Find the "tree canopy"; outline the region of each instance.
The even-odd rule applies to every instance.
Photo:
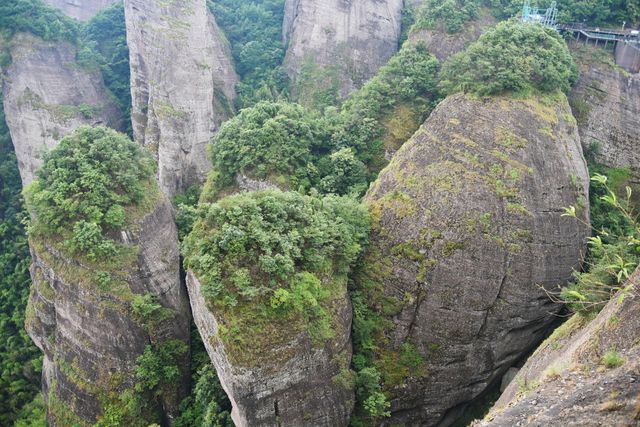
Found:
[[[448,94],[462,91],[482,96],[495,95],[507,92],[528,92],[532,90],[551,92],[558,90],[568,92],[577,77],[577,69],[564,41],[555,30],[536,24],[524,24],[514,19],[500,23],[483,34],[478,41],[470,45],[466,50],[451,57],[443,67],[441,85]]]
[[[138,145],[129,140],[127,136],[105,127],[84,127],[79,128],[72,134],[65,137],[55,149],[45,155],[43,167],[37,172],[37,178],[27,190],[27,204],[35,217],[31,231],[46,235],[67,234],[68,230],[73,229],[72,236],[65,242],[72,251],[86,251],[90,256],[97,257],[113,255],[115,248],[110,240],[104,238],[106,232],[120,229],[127,221],[125,208],[140,204],[149,192],[149,187],[154,185],[155,164],[151,156]]]

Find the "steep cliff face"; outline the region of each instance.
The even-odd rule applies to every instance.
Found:
[[[136,372],[136,361],[149,345],[156,350],[169,341],[182,343],[174,356],[179,361],[180,379],[168,389],[160,389],[157,396],[144,398],[145,408],[132,424],[145,426],[153,422],[168,424],[178,412],[178,405],[188,390],[188,374],[189,312],[187,296],[180,282],[176,229],[172,217],[171,205],[156,189],[152,207],[122,232],[122,242],[137,247],[137,256],[120,264],[117,271],[105,271],[111,275],[110,284],[99,280],[105,272],[95,265],[70,257],[59,249],[59,243],[48,239],[30,238],[32,261],[31,274],[33,282],[26,318],[27,331],[36,344],[44,353],[43,388],[48,411],[48,419],[51,426],[91,425],[110,411],[111,416],[135,401],[136,385],[139,381]],[[131,309],[134,298],[150,294],[162,308],[153,313],[154,319],[145,319]]]
[[[206,154],[206,146],[222,121],[231,116],[235,94],[235,86],[238,80],[233,67],[225,40],[208,9],[204,0],[191,0],[182,2],[163,2],[139,0],[126,0],[125,5],[127,36],[130,53],[131,81],[133,103],[132,116],[134,135],[136,141],[151,148],[156,154],[159,166],[159,178],[162,190],[170,196],[203,182],[211,166]]]
[[[640,180],[640,133],[638,129],[638,117],[640,117],[640,74],[630,74],[614,64],[613,59],[607,52],[587,46],[574,46],[574,51],[580,70],[580,78],[570,95],[570,101],[577,120],[583,147],[591,151],[598,162],[608,166],[630,168],[635,180]]]
[[[10,41],[12,62],[4,71],[4,81],[3,94],[6,119],[15,149],[23,184],[27,186],[33,179],[34,173],[42,164],[42,156],[45,151],[54,148],[62,138],[81,125],[104,125],[117,129],[121,128],[122,114],[108,94],[99,71],[84,69],[75,62],[76,48],[69,44],[45,42],[29,34],[18,34]]]
[[[356,1],[332,0],[321,2],[310,0],[287,0],[285,4],[285,15],[283,31],[285,42],[288,46],[284,64],[287,71],[293,82],[293,91],[303,102],[308,101],[304,98],[309,92],[321,90],[334,90],[343,97],[353,90],[359,87],[377,71],[397,51],[401,28],[401,12],[403,5],[403,0],[370,0]]]
[[[224,345],[220,338],[221,313],[209,310],[201,293],[201,283],[190,270],[187,276],[187,284],[194,319],[222,385],[233,404],[232,417],[237,427],[247,427],[257,425],[334,426],[347,426],[353,406],[353,391],[339,382],[340,374],[345,375],[348,382],[348,366],[351,356],[350,328],[351,324],[351,306],[346,293],[346,282],[333,304],[332,315],[335,335],[326,345],[319,347],[313,343],[307,331],[299,329],[299,325],[282,323],[276,324],[269,328],[271,341],[254,343],[253,348],[246,348],[243,355],[236,354]]]
[[[540,341],[559,307],[553,304],[543,290],[565,284],[580,264],[589,227],[561,217],[563,205],[581,204],[580,217],[588,222],[588,175],[575,123],[564,95],[518,100],[497,97],[478,100],[458,93],[443,100],[412,139],[403,145],[367,193],[373,228],[371,246],[356,284],[365,292],[371,308],[391,322],[378,339],[375,365],[382,374],[384,386],[391,399],[391,417],[387,424],[432,425],[454,418],[457,411],[503,374],[520,357]],[[402,356],[403,346],[413,346],[422,359],[400,376],[388,362]]]
[[[465,23],[461,31],[454,33],[448,33],[442,26],[434,28],[423,28],[417,25],[413,28],[408,37],[409,43],[424,43],[430,53],[434,55],[439,61],[444,62],[451,56],[463,50],[470,44],[476,41],[485,30],[496,23],[496,19],[488,9],[481,9],[477,18]]]
[[[501,397],[484,421],[476,424],[480,426],[508,426],[521,425],[550,426],[583,425],[637,425],[640,420],[640,328],[640,269],[629,278],[629,283],[633,286],[623,300],[614,297],[598,316],[591,322],[577,315],[565,323],[536,350]],[[606,362],[605,354],[612,351],[618,354],[621,362],[613,364]]]
[[[45,0],[46,3],[63,11],[68,16],[84,21],[91,19],[96,13],[114,4],[123,1],[121,0]]]

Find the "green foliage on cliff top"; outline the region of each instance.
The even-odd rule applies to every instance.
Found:
[[[466,22],[472,20],[478,16],[482,1],[476,0],[426,0],[424,4],[418,11],[414,29],[418,30],[423,28],[434,29],[439,25],[443,26],[446,32],[451,33],[456,33],[462,30]]]
[[[6,31],[10,36],[17,32],[29,32],[47,41],[63,41],[76,42],[79,35],[80,26],[78,22],[66,16],[59,10],[46,4],[41,0],[12,0],[0,2],[0,29]]]
[[[154,180],[155,165],[152,158],[138,145],[130,141],[125,135],[103,127],[80,127],[72,134],[64,138],[56,148],[45,155],[43,167],[37,173],[37,178],[26,191],[27,204],[35,217],[30,228],[31,234],[47,236],[65,235],[65,246],[73,253],[83,254],[90,259],[110,258],[118,254],[119,250],[114,241],[106,237],[110,233],[122,229],[132,217],[132,211],[150,195],[157,186]]]
[[[482,96],[495,95],[507,92],[522,93],[527,94],[534,90],[545,92],[552,92],[559,89],[567,93],[577,78],[577,69],[565,43],[556,31],[536,24],[523,24],[514,20],[500,23],[482,35],[478,41],[469,46],[466,50],[451,57],[443,67],[441,85],[448,94],[462,91]]]
[[[0,425],[12,425],[23,406],[31,401],[39,390],[41,364],[39,351],[33,344],[27,335],[24,326],[25,310],[28,298],[30,285],[29,269],[30,259],[26,235],[22,222],[25,215],[22,205],[21,184],[17,163],[3,111],[2,96],[0,92]]]
[[[366,209],[350,198],[331,196],[320,198],[276,190],[267,190],[227,197],[214,204],[201,206],[202,215],[184,242],[185,267],[194,271],[201,283],[201,291],[208,303],[214,308],[221,323],[219,335],[226,344],[229,355],[246,364],[252,363],[248,346],[255,352],[262,347],[262,341],[273,347],[278,339],[290,340],[292,335],[307,330],[315,342],[322,342],[332,336],[332,303],[346,293],[346,276],[366,243],[369,227]],[[269,334],[273,325],[279,325],[278,338]],[[265,357],[262,351],[256,357]]]
[[[263,100],[274,100],[286,94],[287,77],[280,65],[285,55],[282,34],[282,24],[284,17],[284,0],[209,0],[208,5],[214,15],[217,22],[229,40],[233,57],[236,64],[236,70],[241,78],[241,82],[238,87],[238,103],[240,108],[247,107]]]

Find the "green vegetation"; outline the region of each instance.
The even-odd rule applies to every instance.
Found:
[[[623,365],[625,361],[623,357],[615,350],[610,350],[605,353],[602,358],[601,364],[608,369],[611,369],[619,367]]]
[[[481,6],[482,1],[474,0],[446,0],[442,1],[436,0],[426,0],[424,4],[418,11],[415,26],[416,31],[423,28],[434,29],[441,25],[443,26],[445,31],[449,33],[456,33],[462,30],[466,22],[470,21],[477,17]]]
[[[481,96],[495,95],[508,92],[527,95],[535,90],[543,92],[553,92],[559,89],[567,93],[577,78],[577,69],[565,43],[556,31],[536,24],[523,24],[515,20],[501,23],[489,30],[465,50],[451,57],[443,67],[441,84],[446,93],[466,92]]]
[[[31,224],[30,233],[35,236],[64,236],[63,245],[73,254],[80,254],[92,260],[114,257],[126,250],[106,235],[121,229],[133,215],[131,210],[142,204],[155,184],[154,177],[155,167],[152,158],[138,145],[130,141],[125,135],[103,127],[81,127],[61,141],[58,147],[45,156],[44,164],[37,174],[37,178],[26,191],[27,205],[36,218]],[[126,209],[130,210],[128,218]]]
[[[285,54],[282,38],[282,24],[284,16],[284,0],[208,0],[208,4],[218,23],[228,38],[231,46],[231,51],[236,64],[236,70],[241,78],[241,82],[238,87],[238,108],[244,108],[264,100],[275,100],[287,95],[288,78],[280,66]]]
[[[31,33],[41,38],[46,41],[66,41],[74,43],[78,40],[80,29],[80,24],[76,21],[68,17],[57,9],[47,5],[41,0],[14,0],[0,3],[0,28],[10,37],[17,32],[26,32]]]
[[[126,40],[126,30],[123,4],[117,4],[96,14],[82,29],[82,48],[78,55],[81,62],[88,62],[97,64],[102,73],[106,87],[112,93],[117,104],[123,113],[128,127],[126,131],[131,137],[132,131],[130,127],[131,103],[129,52]]]
[[[368,236],[368,217],[364,208],[349,198],[332,196],[321,198],[274,190],[228,196],[213,205],[201,205],[202,214],[184,243],[185,267],[193,269],[201,283],[201,292],[221,321],[219,335],[226,345],[231,357],[251,364],[250,356],[263,357],[261,345],[275,346],[278,340],[289,340],[292,334],[305,331],[295,328],[305,328],[315,342],[321,343],[333,336],[331,325],[333,305],[346,290],[346,275],[360,254]]]
[[[640,226],[632,201],[633,192],[631,188],[623,185],[628,175],[628,171],[612,169],[608,171],[613,180],[597,173],[593,174],[591,191],[592,223],[596,236],[590,238],[586,271],[575,273],[575,283],[563,289],[560,295],[560,301],[568,303],[571,309],[587,317],[598,312],[613,296],[620,292],[623,298],[630,290],[630,285],[625,283],[640,261]],[[566,208],[565,216],[575,217],[576,207]]]
[[[384,156],[386,148],[397,149],[421,124],[435,103],[438,65],[434,57],[428,53],[423,45],[405,47],[384,66],[377,75],[347,100],[339,112],[332,108],[327,109],[323,115],[305,109],[300,105],[283,102],[263,102],[242,111],[235,117],[224,124],[213,140],[211,148],[214,170],[205,189],[205,199],[214,201],[223,190],[234,186],[236,174],[243,173],[254,179],[267,180],[284,188],[308,192],[313,188],[323,193],[348,194],[363,194],[369,183],[386,163]]]
[[[23,407],[34,399],[39,390],[41,366],[41,357],[39,351],[33,344],[27,335],[24,326],[25,310],[29,294],[30,281],[29,272],[30,258],[26,235],[22,222],[25,217],[22,205],[21,184],[17,163],[2,107],[2,97],[0,93],[0,425],[12,425]]]

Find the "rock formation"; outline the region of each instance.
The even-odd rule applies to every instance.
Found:
[[[631,276],[629,283],[633,286],[622,301],[615,296],[593,322],[577,314],[555,331],[533,354],[484,420],[474,425],[483,426],[511,426],[520,425],[543,426],[596,425],[610,426],[637,425],[640,420],[640,297],[640,269]],[[620,359],[621,366],[606,363],[605,355],[609,352],[616,352]]]
[[[204,181],[211,166],[206,154],[206,146],[222,121],[232,114],[237,78],[231,61],[226,42],[208,9],[204,0],[194,0],[175,2],[163,2],[139,0],[125,0],[125,10],[128,42],[130,53],[131,81],[133,102],[132,119],[135,140],[153,150],[158,158],[160,185],[165,194],[172,196]]]
[[[330,0],[321,2],[312,0],[286,0],[283,35],[287,49],[284,65],[293,82],[293,92],[304,102],[309,101],[303,98],[308,91],[334,89],[343,97],[353,90],[359,87],[377,71],[397,51],[401,28],[401,12],[403,5],[403,0],[362,0],[358,1]]]
[[[233,404],[232,418],[237,427],[245,427],[257,425],[326,426],[347,426],[354,402],[353,391],[339,383],[340,374],[346,375],[351,358],[350,328],[352,315],[345,282],[341,293],[334,298],[331,316],[338,320],[332,323],[336,335],[320,348],[312,342],[306,330],[300,330],[299,325],[279,323],[268,328],[269,340],[255,343],[240,355],[227,348],[220,338],[219,321],[220,314],[209,310],[200,291],[200,282],[190,270],[187,275],[187,285],[194,319],[222,385]]]
[[[580,78],[570,95],[570,101],[575,115],[578,121],[578,127],[584,149],[592,153],[596,161],[610,167],[619,167],[630,168],[636,182],[640,180],[640,133],[638,129],[638,117],[640,117],[640,74],[631,74],[616,66],[611,55],[600,49],[587,46],[574,46],[574,51],[580,70]]]
[[[371,210],[373,231],[370,248],[356,284],[365,290],[371,307],[392,323],[378,339],[375,366],[381,371],[386,391],[392,400],[389,424],[432,425],[452,419],[465,405],[502,376],[511,365],[542,339],[558,308],[543,291],[565,284],[580,265],[590,227],[561,216],[563,206],[580,205],[579,217],[588,223],[588,175],[575,122],[564,94],[521,100],[500,97],[477,99],[458,93],[441,102],[414,137],[402,146],[364,197]],[[421,355],[422,363],[399,375],[388,366],[408,344]]]
[[[44,152],[55,147],[61,139],[81,125],[104,125],[117,129],[121,127],[122,115],[105,88],[100,71],[84,69],[75,61],[76,48],[70,44],[45,42],[31,35],[18,33],[11,41],[11,63],[4,72],[3,96],[6,119],[14,145],[23,184],[27,186],[33,179],[34,173],[42,164],[42,156]]]
[[[104,273],[95,266],[78,259],[67,256],[58,243],[47,239],[32,237],[30,243],[33,262],[31,272],[33,283],[26,316],[27,331],[38,347],[44,352],[43,388],[50,426],[91,425],[109,408],[123,408],[132,396],[136,382],[136,361],[148,345],[157,346],[169,340],[178,340],[184,350],[175,355],[182,370],[182,379],[171,385],[171,390],[162,390],[157,403],[154,398],[144,399],[148,409],[160,413],[160,420],[145,412],[137,420],[145,425],[154,422],[169,424],[178,411],[178,405],[188,391],[189,341],[190,337],[189,314],[187,295],[180,282],[176,227],[173,221],[171,205],[156,187],[155,206],[143,214],[122,233],[122,242],[139,248],[137,257],[118,266],[117,271],[111,271],[110,283],[102,283],[99,276]],[[152,295],[161,306],[162,313],[153,312],[154,319],[142,319],[133,312],[131,302],[137,296]]]
[[[52,6],[60,9],[67,15],[82,21],[86,21],[92,18],[98,12],[114,4],[123,1],[121,0],[43,0]]]
[[[478,17],[466,23],[461,31],[453,34],[447,32],[441,27],[431,29],[414,27],[408,37],[409,43],[416,43],[420,42],[424,43],[430,53],[434,55],[440,62],[446,61],[450,56],[463,50],[470,44],[476,41],[485,30],[496,23],[496,19],[487,8],[482,8],[479,13]]]

